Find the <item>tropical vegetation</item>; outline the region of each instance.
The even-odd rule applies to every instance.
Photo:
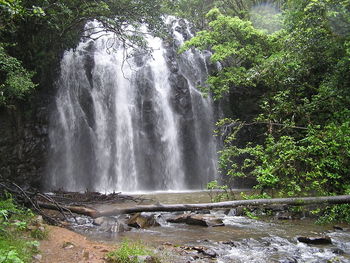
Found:
[[[60,59],[64,51],[75,46],[81,37],[93,37],[83,29],[88,20],[96,19],[126,43],[143,45],[142,36],[129,34],[125,29],[125,25],[133,25],[136,30],[146,22],[152,32],[159,35],[163,33],[162,14],[174,14],[191,20],[199,32],[183,46],[180,52],[193,47],[210,50],[212,62],[220,63],[221,69],[209,76],[205,92],[211,93],[216,100],[229,101],[231,111],[218,124],[218,134],[224,140],[224,146],[220,152],[220,168],[224,179],[223,184],[231,185],[234,178],[252,178],[263,196],[337,195],[350,194],[350,0],[286,0],[282,1],[238,0],[174,0],[170,1],[152,0],[95,1],[79,0],[0,0],[0,107],[12,108],[19,101],[27,100],[35,95],[34,90],[45,87],[57,72]],[[249,116],[233,110],[243,97],[242,93],[255,98],[254,109]],[[227,100],[233,96],[236,100]]]
[[[197,33],[195,37],[186,43],[183,50],[193,47],[212,50],[212,61],[221,63],[224,68],[208,78],[208,87],[217,99],[227,96],[234,90],[241,89],[259,90],[259,109],[254,116],[247,120],[228,118],[221,120],[218,124],[222,130],[231,131],[225,134],[225,146],[220,153],[220,166],[223,173],[227,175],[228,180],[234,177],[255,177],[256,187],[262,191],[274,190],[276,195],[287,196],[348,194],[350,190],[349,164],[350,158],[349,108],[350,104],[349,89],[349,80],[350,1],[313,0],[307,1],[285,1],[280,12],[269,18],[271,23],[277,22],[281,27],[273,32],[259,23],[255,26],[251,19],[225,15],[218,9],[213,9],[207,14],[208,28]],[[248,141],[244,145],[237,143],[237,137],[248,126],[257,126],[261,139]]]
[[[32,262],[32,257],[38,253],[39,240],[45,237],[45,231],[40,230],[34,225],[38,224],[37,219],[32,212],[27,209],[23,208],[15,203],[16,202],[8,195],[0,198],[0,262],[5,263],[21,263]]]

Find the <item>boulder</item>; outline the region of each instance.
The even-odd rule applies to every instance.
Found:
[[[332,241],[330,237],[326,236],[321,236],[319,237],[297,237],[297,240],[300,242],[308,244],[319,245],[323,245],[332,244]]]
[[[190,225],[206,226],[207,227],[223,226],[224,225],[222,219],[212,215],[191,214],[190,214],[184,214],[177,216],[167,219],[167,222],[174,223],[184,223]]]
[[[96,217],[93,221],[93,224],[97,226],[100,226],[105,223],[108,219],[107,217],[98,217],[97,219]]]
[[[131,227],[138,228],[147,228],[160,225],[156,220],[154,216],[155,215],[145,215],[141,213],[137,213],[131,217],[127,222],[127,225]]]

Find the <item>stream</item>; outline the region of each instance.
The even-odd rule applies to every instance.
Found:
[[[274,217],[268,217],[258,220],[235,215],[236,210],[232,209],[228,211],[221,210],[215,211],[203,211],[223,220],[225,226],[207,227],[166,222],[168,218],[181,213],[141,213],[146,216],[153,216],[160,225],[143,229],[132,228],[130,231],[120,232],[98,228],[93,224],[93,220],[86,217],[79,217],[78,222],[75,226],[76,231],[95,240],[111,243],[118,243],[125,239],[139,240],[148,245],[162,250],[165,246],[184,249],[176,251],[178,255],[171,262],[274,262],[290,263],[295,262],[350,262],[350,230],[345,227],[341,229],[334,229],[332,225],[316,225],[311,219],[289,220],[279,220]],[[136,195],[152,202],[173,203],[202,203],[210,201],[208,192],[199,191],[197,192],[167,193],[157,193]],[[324,245],[312,245],[299,242],[296,237],[316,237],[327,236],[331,238],[332,244]],[[195,247],[200,247],[205,249],[210,256],[199,257],[195,252],[186,250]],[[120,219],[126,216],[119,216]]]

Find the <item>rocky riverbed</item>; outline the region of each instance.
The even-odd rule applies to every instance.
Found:
[[[130,215],[123,215],[93,219],[81,216],[71,220],[71,226],[79,233],[95,241],[101,241],[113,245],[117,244],[125,239],[134,240],[140,240],[147,245],[154,248],[158,254],[165,255],[167,262],[273,262],[350,262],[350,232],[346,225],[333,227],[333,225],[320,226],[315,224],[313,219],[307,218],[304,213],[287,212],[284,206],[277,206],[269,216],[261,217],[254,219],[242,215],[243,209],[222,210],[216,211],[165,213],[142,213]],[[143,200],[148,200],[152,198],[156,203],[160,200],[167,202],[187,202],[191,195],[193,195],[191,200],[197,202],[205,201],[205,193],[159,194],[155,196],[142,196]]]

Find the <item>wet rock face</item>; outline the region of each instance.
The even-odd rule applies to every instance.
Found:
[[[181,115],[185,118],[188,119],[192,119],[193,115],[191,107],[192,106],[191,102],[191,98],[189,88],[187,81],[184,77],[183,75],[178,74],[174,74],[170,76],[170,82],[172,90],[172,105],[176,112]]]
[[[41,98],[39,95],[39,99],[30,106],[25,104],[17,105],[13,108],[9,109],[0,109],[0,177],[10,179],[23,186],[33,186],[39,188],[41,184],[42,177],[46,160],[48,137],[48,106],[43,104],[49,100],[49,96]]]

